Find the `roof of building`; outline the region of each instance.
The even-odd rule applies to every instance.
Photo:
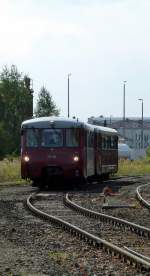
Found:
[[[92,117],[88,119],[88,122],[92,124],[99,125],[108,125],[115,129],[122,128],[141,128],[142,124],[142,122],[141,118],[135,117],[126,118],[125,123],[122,118],[118,117],[114,118],[111,118],[111,119],[107,117],[106,118],[98,117]],[[150,128],[150,118],[148,117],[144,117],[143,120],[143,128]]]
[[[119,121],[123,121],[123,117],[117,117],[109,116],[111,117],[106,117],[102,115],[101,115],[97,117],[92,116],[87,119],[90,120],[95,120],[102,121],[106,120],[110,122],[110,121],[113,122]],[[126,120],[136,121],[140,121],[141,119],[141,117],[137,117],[131,116],[132,117],[126,116]],[[147,122],[150,122],[150,117],[143,117],[143,120]]]

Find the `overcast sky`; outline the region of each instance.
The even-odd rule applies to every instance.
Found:
[[[141,116],[141,103],[137,100],[142,97],[144,101],[144,116],[150,116],[150,0],[37,0],[0,0],[0,71],[4,65],[15,64],[20,72],[27,73],[33,79],[34,89],[34,106],[40,89],[44,85],[48,89],[57,105],[61,110],[61,116],[67,116],[67,77],[68,73],[72,74],[70,78],[70,116],[76,116],[86,121],[88,117],[101,115],[108,116],[122,116],[123,110],[123,81],[127,80],[126,89],[126,116]]]

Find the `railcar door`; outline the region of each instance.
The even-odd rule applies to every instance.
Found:
[[[95,155],[96,153],[95,163],[96,173],[97,175],[101,175],[102,171],[102,137],[100,133],[97,133],[96,138],[96,150]]]
[[[94,132],[90,131],[88,131],[87,134],[87,176],[95,175],[94,174],[95,171],[94,166],[95,157],[94,154]]]

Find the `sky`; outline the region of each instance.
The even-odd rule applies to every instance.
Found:
[[[67,116],[67,92],[68,86],[67,77],[70,72],[70,117],[75,116],[85,121],[92,116],[123,116],[123,82],[126,81],[126,117],[135,116],[141,117],[141,103],[138,99],[143,98],[144,113],[144,117],[150,116],[150,0],[35,0],[0,0],[0,72],[5,64],[9,67],[14,63],[17,67],[19,72],[29,75],[33,81],[34,97],[34,108],[36,105],[37,98],[41,87],[45,86],[51,94],[56,104],[61,109],[61,116]]]

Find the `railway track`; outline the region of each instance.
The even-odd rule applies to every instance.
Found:
[[[138,256],[126,249],[117,245],[121,242],[120,241],[122,233],[118,236],[117,244],[110,242],[110,236],[113,241],[116,239],[116,231],[114,231],[114,237],[112,237],[112,226],[109,229],[105,228],[107,230],[108,234],[104,240],[101,236],[100,226],[97,221],[102,219],[103,223],[110,221],[112,225],[122,227],[122,228],[133,231],[133,235],[136,236],[135,233],[142,236],[142,245],[144,237],[149,238],[150,236],[150,229],[136,225],[130,225],[125,221],[105,215],[89,210],[78,205],[71,201],[68,194],[64,197],[64,202],[67,207],[72,208],[79,213],[75,216],[73,210],[66,208],[63,203],[62,198],[59,196],[54,199],[54,195],[43,193],[36,193],[29,196],[27,200],[27,204],[30,210],[42,218],[46,219],[74,235],[94,246],[101,249],[108,253],[112,256],[116,256],[121,259],[126,263],[133,265],[134,268],[143,271],[150,272],[150,262],[143,256]],[[130,238],[128,243],[131,242]]]
[[[81,213],[86,216],[88,216],[92,218],[101,220],[103,222],[109,223],[113,225],[114,226],[123,228],[123,230],[128,230],[137,234],[144,237],[150,238],[150,229],[146,227],[139,225],[117,217],[112,216],[102,213],[96,212],[92,210],[90,210],[79,205],[74,202],[69,198],[69,194],[67,193],[64,199],[64,204],[69,207],[80,213]]]
[[[137,187],[136,191],[136,195],[138,199],[141,203],[142,205],[149,209],[150,209],[150,197],[149,200],[146,200],[144,197],[143,199],[142,192],[146,186],[146,189],[149,185],[150,187],[150,183],[147,184],[141,185],[138,187]]]

